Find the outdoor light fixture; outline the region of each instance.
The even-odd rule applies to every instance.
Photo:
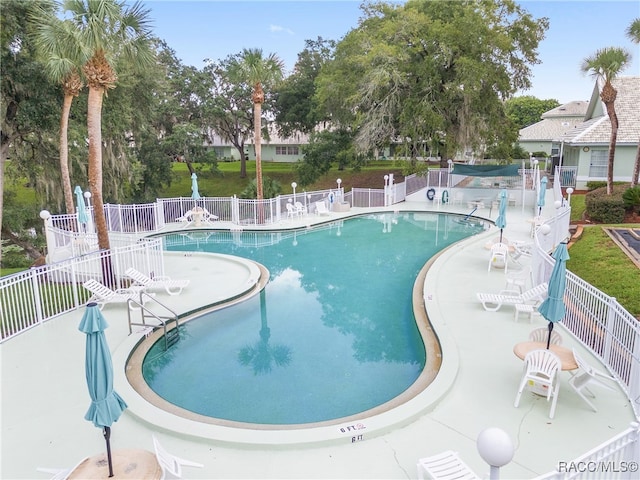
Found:
[[[542,224],[544,225],[540,226],[539,230],[543,235],[547,235],[551,232],[551,228],[550,225],[546,224]]]
[[[489,479],[494,480],[499,479],[499,469],[510,462],[514,455],[514,446],[508,434],[501,429],[495,427],[491,427],[482,431],[477,438],[477,448],[480,455],[490,466],[490,472]]]
[[[91,204],[90,200],[92,195],[90,191],[85,191],[83,195],[86,200],[88,206],[89,206],[90,208]]]
[[[47,210],[42,210],[39,214],[40,218],[45,221],[52,217],[49,211]]]
[[[293,200],[295,204],[296,189],[297,185],[297,183],[296,182],[292,182],[291,185],[293,192]]]
[[[342,181],[343,180],[339,178],[338,177],[337,182],[338,189],[340,189]]]
[[[567,202],[568,200],[568,204],[570,207],[571,195],[573,194],[574,190],[572,187],[570,187],[566,189],[566,192],[568,197]]]

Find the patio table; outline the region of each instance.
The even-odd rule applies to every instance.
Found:
[[[121,449],[112,451],[113,480],[124,479],[162,479],[162,470],[156,458],[155,454],[149,451],[141,449]],[[85,480],[104,479],[109,479],[109,470],[106,456],[106,452],[88,458],[83,461],[69,474],[68,479],[81,479]]]
[[[578,368],[575,358],[571,349],[555,344],[551,344],[549,350],[559,358],[562,364],[562,370],[567,371],[574,370]],[[513,350],[515,355],[522,360],[523,360],[528,353],[534,350],[541,349],[546,349],[546,342],[524,341],[526,342],[521,342],[515,345]]]

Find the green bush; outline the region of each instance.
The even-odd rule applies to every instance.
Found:
[[[281,184],[277,180],[267,177],[263,177],[263,197],[266,199],[275,197],[281,193],[282,189]],[[245,189],[240,193],[239,197],[245,199],[253,199],[257,198],[257,192],[256,179],[253,179]]]
[[[634,186],[636,187],[629,188],[623,192],[622,197],[624,204],[626,208],[631,210],[640,211],[640,186]]]
[[[25,253],[23,249],[15,245],[8,245],[2,247],[2,268],[26,268],[30,267],[33,262]]]
[[[606,181],[588,181],[586,185],[588,190],[590,191],[598,189],[604,187],[606,187],[607,183]],[[624,182],[615,182],[613,183],[614,187],[618,185],[626,185],[626,183]]]
[[[611,195],[607,195],[606,190],[606,186],[591,191],[586,194],[586,213],[591,220],[596,222],[610,224],[623,223],[626,211],[624,201],[622,197],[623,192],[627,189],[624,185],[614,185],[613,191]]]

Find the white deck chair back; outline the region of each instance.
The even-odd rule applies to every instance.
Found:
[[[421,480],[480,480],[480,477],[475,474],[460,458],[457,452],[449,450],[433,456],[420,459],[417,464],[418,478]]]
[[[187,279],[172,279],[167,276],[157,276],[151,277],[139,271],[132,267],[131,267],[124,272],[130,278],[138,285],[142,287],[146,290],[160,290],[164,289],[169,295],[177,295],[181,293],[183,289],[189,285],[190,281]]]
[[[127,303],[129,299],[139,301],[139,295],[140,289],[133,288],[113,290],[94,279],[90,279],[83,283],[83,287],[90,291],[92,295],[88,300],[87,303],[94,302],[98,304],[101,311],[107,303]]]
[[[163,479],[182,479],[182,466],[188,466],[202,468],[202,464],[188,460],[186,460],[171,454],[161,445],[155,436],[152,437],[157,460],[161,467],[163,474]]]
[[[591,398],[595,398],[595,396],[588,387],[591,386],[598,386],[610,390],[614,390],[611,386],[602,382],[598,377],[605,378],[611,381],[615,381],[615,378],[596,370],[583,359],[574,349],[573,352],[574,357],[579,368],[579,373],[575,375],[569,380],[569,384],[573,389],[591,408],[596,413],[597,409],[590,399],[585,395],[585,391]]]
[[[326,206],[325,202],[323,201],[317,201],[316,203],[315,201],[316,209],[316,214],[319,215],[329,215],[330,213]]]

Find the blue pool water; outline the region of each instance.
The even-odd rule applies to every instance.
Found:
[[[178,343],[164,353],[164,342],[157,342],[146,355],[142,374],[152,390],[169,402],[199,414],[232,421],[265,424],[300,424],[338,419],[362,412],[385,403],[402,393],[417,379],[425,365],[425,349],[414,319],[411,294],[418,272],[432,255],[452,243],[481,231],[484,226],[460,222],[460,217],[423,213],[387,213],[356,218],[295,232],[195,232],[191,234],[173,234],[165,237],[165,249],[216,252],[249,258],[265,265],[270,271],[270,281],[262,293],[238,305],[206,314],[185,324]]]

